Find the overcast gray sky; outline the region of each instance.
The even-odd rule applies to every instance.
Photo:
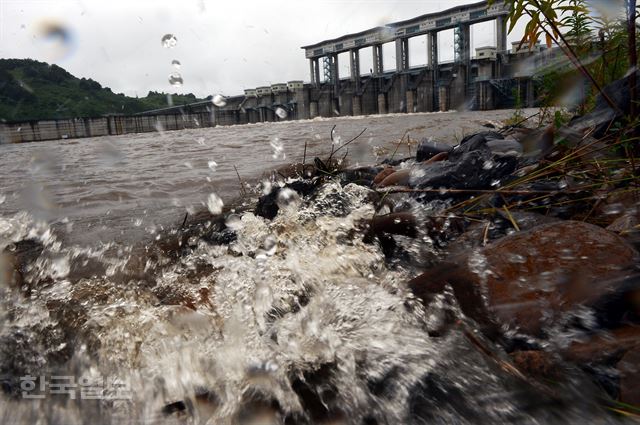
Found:
[[[116,92],[144,96],[149,90],[185,93],[191,92],[201,97],[218,93],[228,95],[241,94],[243,89],[296,79],[308,80],[308,63],[300,46],[412,17],[472,2],[468,0],[410,0],[400,1],[378,0],[297,0],[233,0],[214,1],[208,0],[0,0],[0,58],[31,58],[59,65],[78,77],[92,78]],[[472,27],[472,46],[494,45],[495,32],[493,22]],[[423,36],[411,39],[410,52],[411,65],[426,63],[426,49]],[[440,44],[443,61],[452,58],[453,31],[442,34]],[[184,86],[176,88],[169,84],[168,77],[174,70],[171,63],[174,59],[180,61]],[[72,36],[65,42],[44,37],[46,28],[63,26]],[[371,66],[370,48],[361,52],[361,72],[368,72]],[[169,50],[161,45],[161,37],[168,33],[175,34],[177,45]],[[389,46],[385,48],[385,66],[394,64],[393,51]],[[348,60],[340,56],[340,75],[348,75]],[[520,35],[517,31],[508,38],[515,41]]]

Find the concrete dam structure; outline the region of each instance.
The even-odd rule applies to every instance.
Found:
[[[536,91],[532,71],[558,52],[545,49],[538,44],[532,48],[507,43],[507,24],[508,6],[499,0],[490,5],[485,1],[425,15],[302,47],[309,64],[309,83],[298,80],[245,90],[244,96],[228,97],[226,106],[220,108],[210,105],[194,104],[181,107],[185,113],[201,112],[203,107],[214,115],[214,123],[222,125],[264,122],[321,117],[350,116],[392,113],[447,111],[452,109],[485,110],[516,107],[530,107],[535,105]],[[496,27],[494,45],[476,48],[473,57],[471,50],[471,25],[495,20]],[[427,64],[410,68],[409,38],[426,37]],[[454,30],[454,61],[439,62],[438,42],[439,32]],[[383,44],[395,44],[395,70],[385,70],[383,63]],[[361,72],[360,52],[364,49],[372,49],[373,65],[367,74]],[[338,59],[341,54],[348,54],[350,75],[347,79],[340,77]]]
[[[105,117],[8,123],[0,123],[0,143],[10,143],[155,131],[159,128],[170,130],[326,117],[457,110],[486,110],[517,107],[534,107],[536,102],[535,72],[558,55],[558,49],[546,49],[539,45],[521,48],[517,41],[507,46],[507,26],[508,6],[499,0],[490,5],[486,1],[452,8],[302,47],[309,64],[309,83],[297,80],[244,90],[244,95],[228,97],[222,102],[205,101],[148,111],[131,116],[116,115]],[[476,48],[472,57],[471,44],[471,25],[495,21],[495,37],[493,45]],[[454,34],[453,61],[439,62],[438,42],[441,32],[452,30]],[[410,59],[415,52],[410,51],[410,38],[421,37],[425,38],[427,64],[410,67]],[[383,46],[391,44],[395,49],[395,70],[384,69]],[[372,66],[367,73],[361,72],[360,52],[371,48]],[[349,78],[340,78],[338,58],[347,54],[349,62]]]

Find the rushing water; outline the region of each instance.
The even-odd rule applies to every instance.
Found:
[[[30,247],[19,241],[32,240],[37,254],[21,287],[10,287],[0,280],[0,365],[4,394],[0,396],[0,423],[62,423],[358,424],[548,422],[577,422],[594,413],[587,385],[558,389],[570,403],[564,403],[506,373],[461,331],[438,334],[444,315],[458,313],[443,297],[424,308],[403,286],[416,270],[387,266],[378,245],[363,243],[359,224],[374,214],[367,189],[354,185],[326,184],[311,201],[294,195],[280,197],[280,214],[271,222],[242,210],[237,173],[252,185],[274,166],[303,159],[305,142],[307,160],[331,150],[330,130],[336,124],[334,140],[348,141],[366,127],[363,137],[351,145],[348,157],[352,163],[371,163],[390,155],[406,131],[414,139],[430,136],[452,142],[488,119],[505,118],[509,111],[483,113],[403,115],[254,125],[7,146],[0,146],[0,248],[17,254]],[[217,232],[224,244],[200,237],[220,225],[213,218],[191,229],[183,243],[178,243],[183,216],[204,210],[212,192],[240,210],[225,221],[236,238],[223,239],[230,231]],[[406,242],[406,250],[428,256],[429,245],[420,239]],[[51,382],[66,376],[74,393],[55,394]],[[39,377],[29,395],[42,394],[42,399],[24,399],[25,375]],[[399,146],[396,157],[409,156],[410,145]],[[8,273],[7,260],[0,264],[0,278]],[[463,319],[460,329],[474,330]]]

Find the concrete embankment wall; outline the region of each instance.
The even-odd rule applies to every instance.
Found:
[[[29,142],[73,138],[91,137],[170,130],[213,126],[215,120],[211,113],[203,112],[199,113],[175,113],[159,115],[139,116],[114,116],[94,118],[84,118],[30,121],[10,123],[0,123],[0,144]]]

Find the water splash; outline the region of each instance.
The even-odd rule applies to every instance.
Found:
[[[217,215],[221,213],[222,212],[222,208],[224,204],[222,200],[219,196],[214,193],[212,193],[208,196],[207,201],[207,207],[211,214]]]
[[[282,160],[286,159],[286,155],[284,152],[284,146],[282,141],[277,137],[275,137],[270,141],[270,145],[273,150],[273,156],[272,154],[273,159]]]

